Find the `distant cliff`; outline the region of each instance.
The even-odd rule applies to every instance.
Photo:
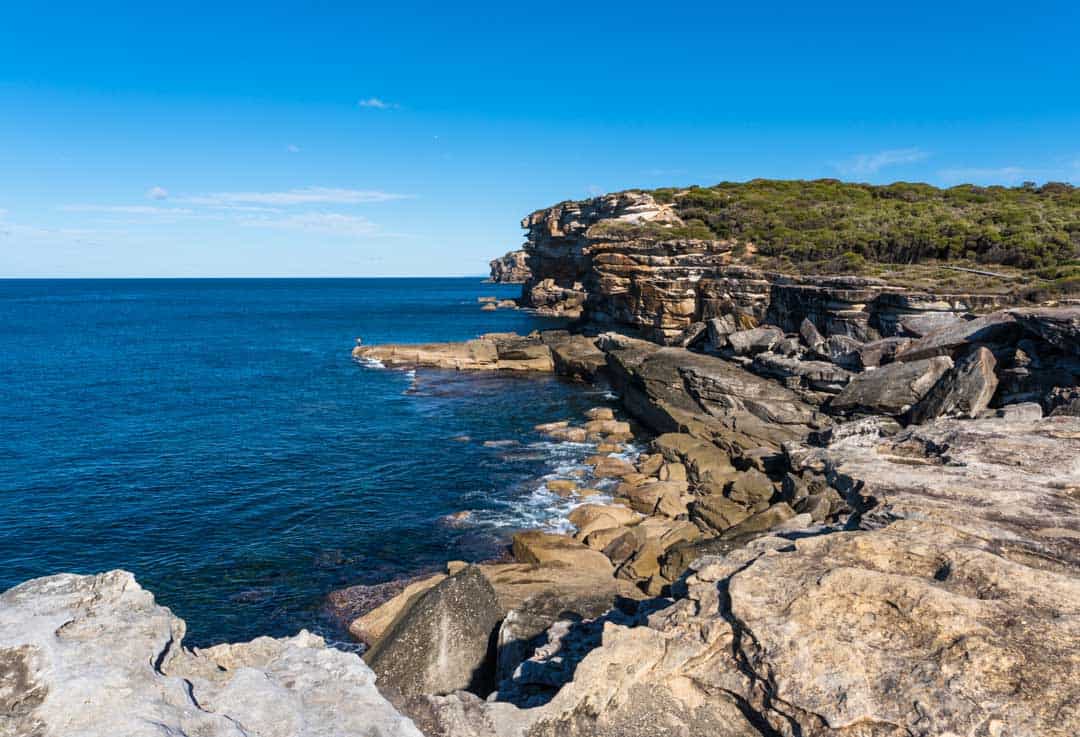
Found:
[[[496,283],[525,283],[529,278],[531,273],[526,261],[527,255],[524,250],[510,251],[504,255],[489,262],[490,270],[490,281]]]
[[[837,182],[772,183],[760,181],[725,188],[620,192],[537,210],[522,221],[531,275],[523,290],[523,303],[549,313],[578,315],[597,325],[626,325],[657,341],[674,344],[709,318],[731,315],[749,327],[766,321],[794,331],[805,317],[826,335],[840,334],[864,341],[895,334],[900,320],[914,316],[987,311],[1022,302],[1040,292],[1041,301],[1079,291],[1080,267],[1069,266],[1070,254],[1080,253],[1080,220],[1072,225],[1069,205],[1080,189],[1016,190],[1037,204],[1052,224],[1028,227],[1029,249],[1021,251],[1007,234],[1008,202],[952,207],[952,228],[962,229],[981,212],[982,230],[956,258],[941,258],[959,248],[953,241],[925,229],[910,233],[897,230],[922,228],[957,193],[918,185],[905,201],[900,191],[876,192],[867,185],[844,185]],[[828,239],[820,227],[790,228],[794,222],[836,226]],[[769,198],[757,190],[775,184],[781,193]],[[1020,268],[1032,260],[1056,266]],[[773,211],[785,202],[786,216]],[[835,207],[827,208],[828,197],[836,198]],[[969,187],[967,197],[980,196]],[[859,206],[844,204],[853,197]],[[832,247],[820,246],[832,237]],[[884,234],[873,242],[872,232]]]

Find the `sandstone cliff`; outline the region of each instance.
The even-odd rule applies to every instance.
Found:
[[[527,261],[527,253],[522,250],[508,252],[504,255],[489,262],[490,270],[490,281],[496,283],[523,283],[527,281],[531,274]]]
[[[1016,301],[1010,294],[930,292],[893,285],[882,279],[856,276],[811,276],[753,268],[743,263],[754,250],[753,243],[715,239],[693,227],[687,227],[671,205],[661,204],[646,192],[623,192],[577,202],[565,202],[533,213],[522,220],[531,275],[523,289],[523,303],[553,312],[563,297],[582,305],[584,318],[594,324],[634,328],[650,339],[666,343],[677,342],[693,324],[731,314],[743,328],[767,322],[793,332],[807,318],[826,336],[840,334],[863,341],[900,334],[903,320],[994,310]]]

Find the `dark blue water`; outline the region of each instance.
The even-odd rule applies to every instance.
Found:
[[[126,568],[189,624],[189,642],[204,644],[321,627],[318,612],[328,591],[345,585],[380,582],[454,558],[481,560],[498,553],[510,529],[552,523],[559,510],[549,495],[535,493],[535,478],[582,454],[584,449],[544,442],[530,427],[572,415],[600,401],[596,394],[553,378],[378,370],[353,363],[349,352],[357,335],[369,343],[468,339],[482,332],[557,327],[557,323],[514,311],[480,312],[477,295],[515,296],[518,287],[483,285],[479,279],[207,280],[0,281],[0,590],[32,577],[63,571],[84,573]],[[476,510],[470,522],[454,527],[440,518],[463,509]],[[487,440],[517,440],[520,446],[484,447]]]

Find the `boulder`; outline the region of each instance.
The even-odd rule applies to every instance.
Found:
[[[890,364],[884,367],[855,376],[843,390],[831,400],[830,407],[833,411],[844,413],[859,411],[898,416],[903,414],[927,395],[937,382],[954,364],[946,355],[922,360]]]
[[[778,503],[752,515],[722,532],[721,537],[728,539],[740,539],[748,535],[765,532],[772,529],[796,516],[796,512],[785,502]]]
[[[862,342],[846,335],[836,334],[828,337],[821,349],[823,356],[840,367],[852,371],[859,371],[862,367],[859,351],[863,346]]]
[[[748,517],[750,513],[744,505],[735,502],[719,493],[713,493],[697,497],[689,506],[689,513],[692,520],[719,533],[725,531]]]
[[[770,350],[784,338],[784,333],[781,329],[771,326],[764,326],[747,330],[740,330],[727,335],[727,344],[736,355],[752,355]]]
[[[771,480],[763,473],[754,468],[737,474],[727,490],[727,496],[733,501],[746,507],[752,507],[764,503],[768,503],[775,493],[776,489]]]
[[[831,393],[838,393],[850,381],[852,373],[828,361],[804,360],[782,356],[775,353],[767,352],[756,355],[749,367],[756,374],[782,379],[796,379],[800,384],[816,391]]]
[[[586,411],[585,415],[590,420],[616,420],[615,415],[613,410],[608,407],[595,407]]]
[[[445,574],[436,574],[415,581],[405,586],[403,590],[392,598],[351,622],[348,628],[351,635],[369,646],[378,640],[392,624],[396,618],[416,600],[419,596],[447,578]]]
[[[611,478],[622,477],[636,472],[635,467],[629,462],[623,459],[612,456],[606,456],[598,461],[593,468],[592,474],[597,478]]]
[[[799,334],[805,346],[809,349],[816,352],[821,350],[825,340],[812,321],[806,318],[804,318],[799,327]]]
[[[594,531],[634,524],[640,520],[640,515],[625,507],[614,505],[584,504],[573,509],[568,516],[568,521],[577,528],[576,538],[583,540]]]
[[[423,593],[398,617],[380,639],[365,653],[364,658],[379,678],[380,687],[385,691],[391,690],[404,696],[446,693],[457,690],[470,690],[484,695],[493,685],[493,654],[490,647],[491,637],[503,614],[494,590],[479,568],[470,566]]]
[[[735,332],[739,328],[733,315],[728,314],[706,320],[707,333],[709,342],[714,348],[719,348],[726,344],[728,335]]]
[[[861,370],[878,367],[892,362],[900,352],[912,342],[910,338],[900,337],[888,337],[862,344],[854,350]]]
[[[941,416],[952,416],[968,418],[975,418],[987,408],[998,385],[998,380],[995,374],[996,360],[991,352],[986,347],[979,347],[971,353],[958,361],[954,367],[941,377],[926,396],[913,407],[911,414],[911,422],[919,424]]]
[[[554,371],[558,374],[586,381],[592,381],[606,369],[606,359],[602,351],[597,348],[593,339],[582,335],[573,335],[547,344],[551,351]]]
[[[0,594],[0,734],[13,737],[154,737],[165,735],[215,737],[343,737],[360,734],[376,737],[421,737],[421,733],[378,692],[373,671],[355,654],[327,647],[321,638],[304,631],[291,638],[262,637],[243,644],[225,644],[192,652],[183,646],[185,623],[163,607],[124,570],[88,576],[62,574],[28,581]]]
[[[898,329],[903,335],[915,338],[920,338],[940,329],[947,327],[963,320],[963,317],[954,312],[928,312],[914,314],[901,318],[898,323]]]
[[[611,562],[602,554],[567,536],[534,530],[518,533],[513,536],[512,548],[515,559],[523,563],[538,565],[560,565],[585,570],[604,572],[612,572]]]
[[[957,321],[940,328],[910,343],[896,355],[895,360],[903,362],[917,361],[937,356],[953,355],[959,350],[973,345],[991,343],[1015,343],[1018,331],[1016,319],[1008,313],[997,312],[967,321]]]
[[[1013,316],[1027,333],[1038,336],[1052,345],[1065,352],[1080,355],[1080,306],[1071,306],[1058,308],[1026,308],[1010,310],[1009,314]]]

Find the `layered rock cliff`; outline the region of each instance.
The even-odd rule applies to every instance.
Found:
[[[1005,294],[933,293],[891,285],[882,279],[852,276],[811,276],[754,269],[742,263],[744,257],[754,251],[753,243],[702,238],[699,229],[686,226],[670,205],[660,204],[647,192],[624,192],[576,202],[565,202],[533,213],[522,220],[531,275],[523,290],[523,303],[555,312],[561,295],[581,305],[583,318],[598,325],[631,327],[650,339],[666,343],[677,342],[693,324],[717,317],[732,316],[745,328],[767,321],[792,332],[807,318],[825,335],[844,335],[863,341],[900,334],[905,320],[955,314],[987,312],[1013,303],[1014,299]]]
[[[527,253],[522,250],[508,252],[504,255],[489,262],[490,270],[490,281],[496,283],[522,283],[527,282],[531,274],[527,261]]]

